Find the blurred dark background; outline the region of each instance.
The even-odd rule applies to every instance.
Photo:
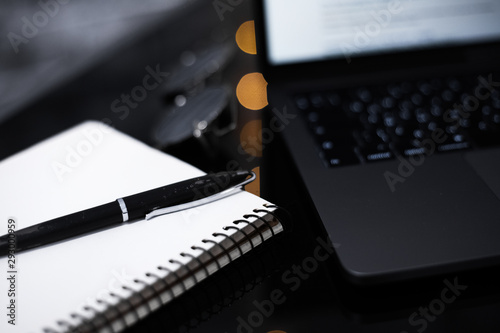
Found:
[[[185,136],[179,139],[161,136],[161,122],[174,109],[186,105],[193,109],[198,104],[210,104],[206,109],[214,109],[225,124],[218,127],[231,129],[259,116],[258,112],[243,114],[238,118],[234,90],[240,77],[255,70],[255,58],[238,50],[233,38],[240,24],[251,18],[250,1],[242,1],[218,11],[211,1],[186,0],[108,1],[5,1],[0,4],[0,33],[4,36],[0,51],[0,160],[60,131],[88,119],[100,120],[153,146],[173,149],[182,154],[185,149]],[[209,128],[204,138],[189,149],[200,148],[202,154],[210,152],[210,163],[217,160],[215,154],[224,153],[217,143],[229,141],[224,137],[214,145],[211,140],[214,136]],[[144,77],[157,72],[158,79],[151,78],[147,83],[152,89],[133,90],[144,85]],[[200,168],[212,167],[202,159],[198,159]],[[231,136],[233,132],[216,131],[217,136]],[[189,104],[195,96],[199,99]],[[226,147],[235,152],[235,147]]]

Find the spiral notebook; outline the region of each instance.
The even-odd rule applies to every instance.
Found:
[[[147,221],[139,221],[17,254],[14,259],[0,258],[0,266],[3,272],[0,282],[0,303],[4,313],[0,325],[0,332],[120,332],[177,297],[221,268],[283,230],[282,224],[276,217],[274,205],[243,190],[235,195],[195,208],[157,217]],[[70,129],[0,162],[0,233],[5,234],[9,225],[13,224],[19,229],[63,215],[88,208],[148,189],[202,175],[202,171],[173,157],[153,149],[130,137],[98,122],[89,121]]]

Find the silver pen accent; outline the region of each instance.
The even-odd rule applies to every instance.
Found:
[[[158,216],[164,215],[183,210],[186,210],[216,201],[235,194],[241,192],[243,187],[256,179],[256,174],[253,172],[251,172],[252,176],[234,187],[207,197],[203,198],[190,202],[174,206],[156,209],[146,214],[145,219],[149,220]]]

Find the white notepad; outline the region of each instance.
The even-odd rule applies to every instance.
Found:
[[[240,256],[240,250],[246,252],[282,230],[281,224],[274,218],[272,206],[264,200],[242,190],[237,194],[203,206],[113,228],[17,254],[13,269],[8,268],[8,258],[0,258],[0,305],[2,309],[0,332],[41,332],[46,328],[59,332],[87,322],[80,330],[97,328],[105,332],[120,331],[157,308],[218,269]],[[122,197],[171,183],[202,175],[201,171],[171,156],[167,155],[98,122],[85,122],[0,162],[0,234],[6,234],[10,218],[18,229],[115,200]],[[108,316],[125,299],[138,301],[133,313],[124,313],[123,317],[106,323]],[[13,298],[15,306],[15,326],[9,323],[9,305]],[[243,219],[246,214],[258,215],[246,218],[249,223],[234,224],[233,221]],[[15,274],[14,289],[7,278]],[[232,237],[238,245],[223,235],[213,236],[216,232]],[[228,224],[239,229],[224,229]],[[9,289],[13,290],[16,296],[9,296]],[[204,238],[218,243],[203,242]],[[199,268],[200,259],[204,266]]]

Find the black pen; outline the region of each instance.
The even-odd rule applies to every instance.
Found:
[[[255,179],[255,173],[247,171],[235,171],[211,174],[183,181],[122,198],[115,201],[28,227],[0,237],[0,256],[4,256],[43,245],[59,241],[122,223],[139,219],[150,219],[156,216],[194,207],[213,201],[232,194],[240,188]]]

